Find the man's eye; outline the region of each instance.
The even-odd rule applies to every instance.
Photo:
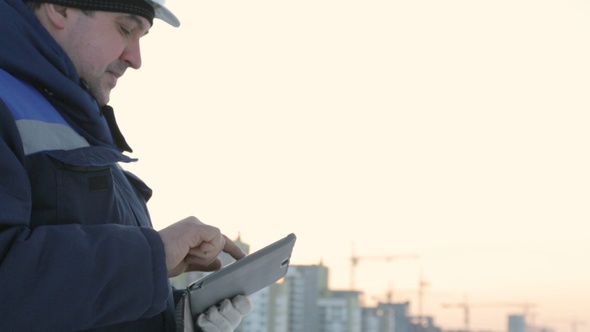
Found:
[[[125,35],[129,35],[131,34],[131,30],[123,26],[120,26],[120,31]]]

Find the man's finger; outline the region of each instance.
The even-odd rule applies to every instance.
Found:
[[[216,306],[213,306],[206,311],[206,316],[207,320],[214,324],[220,330],[224,332],[233,331],[234,328],[229,320],[220,313]]]
[[[227,238],[227,236],[223,235],[225,239],[225,245],[223,249],[224,253],[225,252],[237,260],[242,258],[246,256],[246,254],[232,241]]]
[[[231,302],[234,308],[240,312],[242,316],[248,315],[252,310],[252,304],[248,298],[247,296],[242,295],[238,295],[231,299]]]
[[[205,314],[200,314],[197,319],[197,325],[205,332],[221,332],[221,330],[212,322],[207,318]]]
[[[218,305],[220,314],[231,324],[232,329],[235,329],[240,323],[242,319],[242,315],[239,310],[234,307],[233,302],[229,299],[225,299]]]

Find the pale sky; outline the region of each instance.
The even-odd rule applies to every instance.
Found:
[[[417,287],[421,270],[428,284],[423,301],[423,313],[435,316],[435,323],[447,329],[463,327],[463,311],[458,308],[443,308],[442,303],[460,304],[466,295],[471,305],[471,328],[506,331],[506,315],[523,311],[506,303],[533,303],[534,324],[555,328],[556,332],[570,332],[573,319],[583,320],[576,332],[590,332],[590,135],[590,0],[408,0],[190,1],[168,0],[168,5],[183,22],[177,30],[158,21],[143,42],[143,68],[121,78],[110,102],[139,163],[125,167],[143,178],[155,191],[149,207],[157,230],[191,214],[222,229],[231,239],[240,236],[256,250],[293,231],[298,237],[291,264],[323,264],[330,268],[330,288],[349,288],[351,245],[359,256],[419,255],[419,259],[361,260],[356,273],[356,286],[365,292],[367,301],[385,300],[387,291],[392,288],[394,301],[411,301],[411,313],[417,315]]]

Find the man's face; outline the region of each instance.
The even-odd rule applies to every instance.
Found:
[[[138,69],[141,65],[141,57],[139,39],[149,32],[150,24],[145,18],[134,15],[119,13],[96,11],[89,15],[84,14],[79,10],[74,9],[69,11],[71,22],[67,27],[66,38],[62,38],[62,46],[73,62],[78,72],[79,76],[87,82],[90,92],[101,106],[107,104],[110,99],[110,93],[117,83],[118,78],[122,76],[128,67]]]

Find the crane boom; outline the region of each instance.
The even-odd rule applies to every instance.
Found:
[[[350,275],[350,289],[355,291],[356,287],[355,277],[356,275],[356,268],[360,260],[380,260],[391,261],[399,259],[415,259],[420,257],[417,255],[386,255],[380,256],[376,255],[368,256],[359,256],[355,254],[354,247],[354,242],[352,245],[352,253],[350,257],[351,266]]]

